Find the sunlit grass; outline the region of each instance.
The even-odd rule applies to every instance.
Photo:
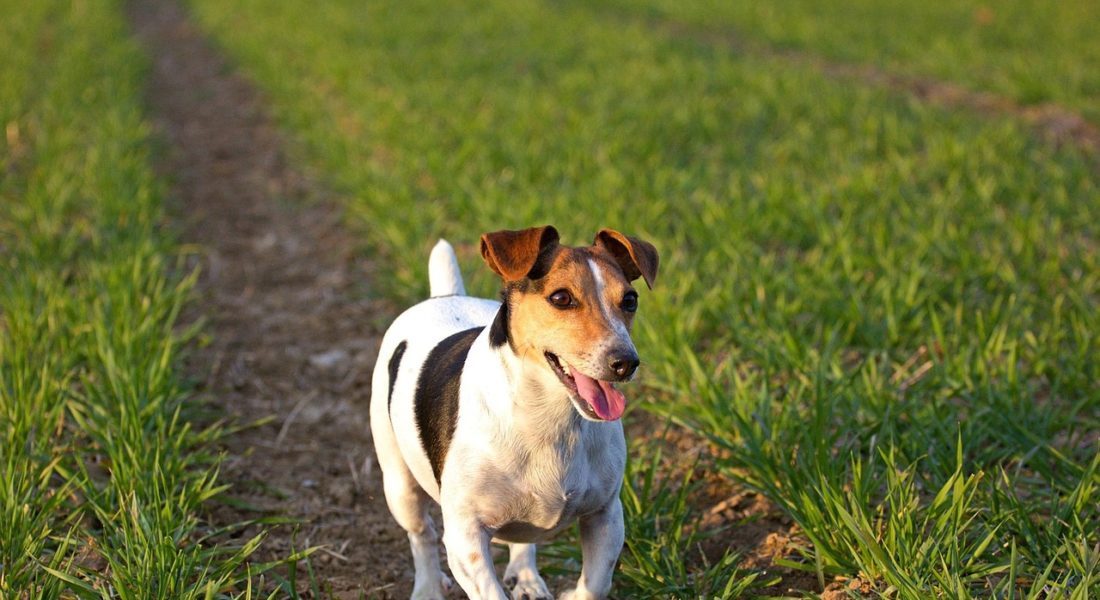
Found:
[[[150,167],[148,130],[141,109],[145,59],[129,37],[120,2],[111,0],[19,2],[0,1],[0,222],[0,598],[211,598],[247,594],[243,563],[260,539],[220,548],[209,537],[217,533],[200,520],[202,504],[221,492],[212,444],[222,433],[217,426],[198,430],[179,372],[180,344],[191,334],[177,330],[179,313],[193,286],[161,212],[162,190]]]
[[[765,51],[791,51],[847,63],[876,65],[894,73],[938,78],[977,90],[999,94],[1025,105],[1055,102],[1082,113],[1095,124],[1100,124],[1100,71],[1093,66],[1100,60],[1100,42],[1092,31],[1100,18],[1100,4],[1080,0],[1052,3],[1036,0],[989,2],[982,0],[935,0],[915,3],[902,0],[781,0],[773,2],[756,2],[709,0],[602,0],[591,5],[624,18],[642,18],[656,25],[686,26],[707,34],[724,36],[738,47]]]
[[[1017,123],[934,109],[882,90],[855,87],[785,61],[732,54],[726,46],[676,35],[587,6],[549,2],[393,3],[328,2],[322,6],[192,0],[200,20],[263,88],[303,157],[344,199],[349,221],[379,258],[376,286],[404,304],[425,297],[427,249],[441,236],[456,242],[473,292],[492,297],[496,284],[473,244],[481,232],[553,222],[571,243],[587,243],[598,228],[608,225],[653,241],[662,253],[662,270],[655,292],[643,294],[637,333],[647,394],[635,389],[631,401],[695,429],[725,450],[712,469],[768,495],[811,539],[791,566],[821,575],[864,576],[882,593],[904,598],[1083,596],[1100,584],[1096,460],[1100,419],[1098,294],[1100,195],[1090,156],[1042,144]],[[640,542],[626,551],[619,578],[635,595],[677,595],[677,582],[707,580],[708,594],[747,577],[735,564],[668,563]],[[644,452],[632,466],[624,499],[633,504],[627,539],[652,540],[659,521],[692,523],[671,482],[654,473]],[[657,538],[670,556],[691,557],[692,530]]]

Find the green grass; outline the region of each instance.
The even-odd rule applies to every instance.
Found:
[[[1010,0],[1002,3],[980,0],[908,2],[904,0],[782,0],[775,2],[700,0],[609,0],[596,4],[625,16],[643,17],[657,23],[675,23],[729,36],[743,46],[759,46],[806,52],[839,61],[876,65],[889,71],[945,79],[1012,98],[1023,105],[1054,101],[1081,112],[1095,124],[1100,124],[1100,52],[1100,40],[1094,31],[1100,20],[1100,4],[1083,0],[1051,3],[1040,0]]]
[[[22,2],[2,0],[0,10],[0,128],[0,351],[0,598],[220,598],[248,574],[241,565],[259,540],[250,540],[242,547],[217,547],[209,539],[215,532],[200,520],[201,504],[222,491],[210,443],[221,434],[217,427],[198,430],[186,420],[193,414],[177,367],[186,333],[177,332],[178,316],[193,283],[178,259],[180,250],[163,224],[161,186],[150,167],[149,134],[141,109],[145,58],[129,37],[120,1],[108,0]]]
[[[795,519],[810,540],[792,566],[830,577],[861,574],[891,597],[1084,597],[1099,587],[1097,431],[1100,426],[1098,180],[1087,156],[1042,145],[1018,123],[938,110],[885,92],[830,80],[805,67],[666,32],[612,11],[552,2],[333,2],[311,5],[191,0],[200,20],[263,88],[306,159],[345,199],[349,220],[380,256],[378,285],[402,303],[425,297],[427,251],[438,236],[457,242],[474,293],[493,296],[496,284],[477,258],[475,242],[480,232],[554,222],[569,242],[586,243],[601,225],[652,239],[663,255],[657,290],[644,295],[636,335],[644,361],[646,394],[634,391],[633,402],[695,428],[728,451],[714,468],[764,493]],[[680,521],[678,515],[647,514],[641,502],[633,509],[620,578],[630,597],[671,594],[676,567],[653,558],[653,528]],[[632,467],[625,499],[675,493],[670,483],[650,487],[645,457]],[[688,556],[691,536],[660,537],[671,556]],[[896,27],[919,39],[922,26],[899,8]],[[1014,54],[989,46],[988,61],[1010,63]],[[1079,55],[1050,46],[1041,50],[1077,62]]]

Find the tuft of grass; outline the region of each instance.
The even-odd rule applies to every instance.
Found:
[[[682,473],[672,472],[663,462],[660,446],[646,447],[645,443],[633,441],[621,493],[626,531],[624,547],[619,559],[614,595],[623,598],[740,598],[777,583],[779,579],[740,567],[741,556],[729,548],[716,558],[708,558],[702,545],[726,533],[726,529],[707,529],[702,521],[704,516],[692,503],[703,484],[696,474],[714,468],[712,460],[698,461]],[[579,537],[574,529],[552,544],[540,548],[540,554],[554,562],[541,568],[544,574],[575,578],[582,560]]]
[[[21,2],[1,0],[0,9],[0,129],[0,293],[0,596],[7,598],[219,598],[237,595],[251,574],[241,566],[263,536],[234,547],[216,546],[202,517],[202,504],[222,492],[212,443],[223,433],[218,425],[199,430],[187,419],[193,414],[178,368],[182,344],[192,333],[177,330],[179,314],[193,286],[161,212],[162,189],[150,166],[148,132],[141,108],[145,59],[128,35],[119,0]]]
[[[689,469],[677,482],[661,472],[661,450],[647,451],[636,447],[633,455],[643,457],[629,462],[622,493],[627,535],[618,573],[616,594],[624,598],[677,598],[694,597],[716,599],[738,598],[761,587],[776,584],[779,578],[763,579],[760,572],[752,572],[739,567],[740,556],[729,549],[716,560],[711,561],[703,554],[702,543],[707,538],[722,535],[723,531],[703,530],[702,515],[689,501],[699,487],[693,477],[696,468]]]
[[[588,5],[540,1],[327,3],[320,7],[246,0],[191,0],[198,18],[264,89],[304,160],[344,196],[348,219],[380,257],[382,292],[405,304],[425,297],[427,251],[439,236],[455,241],[473,293],[493,297],[497,283],[479,261],[475,240],[484,231],[553,222],[570,242],[586,243],[599,227],[610,226],[653,241],[663,256],[658,288],[643,297],[635,334],[643,360],[644,407],[701,432],[724,451],[714,462],[720,473],[759,490],[791,516],[811,540],[794,563],[819,574],[822,585],[833,575],[864,576],[880,595],[905,598],[1067,595],[1080,598],[1097,587],[1096,543],[1100,522],[1095,493],[1100,413],[1098,300],[1100,296],[1100,180],[1087,153],[1034,140],[1020,123],[936,109],[886,91],[835,81],[805,65],[730,52],[727,45],[680,35]],[[707,588],[680,589],[700,573],[653,554],[659,544],[669,557],[694,557],[690,535],[665,535],[678,520],[635,507],[631,526],[661,542],[631,546],[619,578],[635,595],[750,594],[733,563],[704,567]],[[677,481],[655,476],[643,447],[623,493],[678,513]],[[898,19],[910,40],[920,36],[921,23]],[[776,20],[798,25],[797,14]]]

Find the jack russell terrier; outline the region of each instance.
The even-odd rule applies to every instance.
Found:
[[[609,229],[599,231],[591,247],[560,246],[558,231],[549,226],[513,231],[499,231],[481,236],[481,257],[503,281],[502,302],[468,297],[452,246],[440,239],[429,259],[431,297],[400,314],[385,334],[372,380],[371,427],[388,505],[396,521],[407,531],[416,571],[412,599],[442,599],[452,583],[441,570],[437,533],[429,513],[429,497],[440,504],[450,572],[472,600],[508,599],[496,575],[489,542],[507,542],[510,555],[503,580],[515,600],[548,600],[552,597],[536,568],[536,545],[579,520],[583,555],[582,573],[576,587],[561,595],[562,600],[606,599],[624,539],[623,515],[619,497],[624,472],[626,448],[621,422],[626,400],[614,383],[630,381],[640,363],[630,332],[639,297],[630,282],[640,277],[652,288],[658,269],[658,254],[651,244]]]

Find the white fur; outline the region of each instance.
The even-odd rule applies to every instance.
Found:
[[[535,543],[546,540],[579,519],[581,527],[583,558],[582,574],[576,587],[560,596],[572,600],[605,599],[624,535],[619,493],[625,465],[625,444],[621,422],[593,422],[579,416],[567,392],[541,356],[528,359],[517,356],[507,344],[495,349],[489,344],[489,327],[501,303],[457,295],[429,299],[407,310],[395,320],[384,337],[372,383],[371,425],[388,503],[396,520],[408,531],[416,570],[413,599],[442,599],[449,582],[439,565],[438,535],[426,508],[429,496],[441,504],[448,561],[453,575],[470,599],[507,599],[494,569],[489,547],[491,541],[509,542],[511,557],[504,580],[515,580],[512,597],[551,598],[535,566]],[[445,337],[473,326],[486,326],[471,346],[460,381],[458,421],[438,486],[421,443],[414,416],[414,396],[419,373],[429,352]],[[450,245],[441,241],[433,251],[429,267],[432,292],[464,289]],[[389,360],[400,341],[407,342],[392,395],[392,415],[388,407]]]
[[[597,346],[597,355],[600,354],[599,350],[604,350],[616,346],[627,348],[632,352],[636,352],[628,328],[622,319],[611,311],[604,294],[605,284],[601,270],[594,260],[589,259],[588,264],[593,276],[596,288],[595,298],[596,297],[603,316],[611,329],[612,335],[599,342]]]
[[[446,240],[440,239],[433,248],[429,260],[429,271],[430,297],[436,297],[450,295],[466,295],[463,279],[453,247]]]

